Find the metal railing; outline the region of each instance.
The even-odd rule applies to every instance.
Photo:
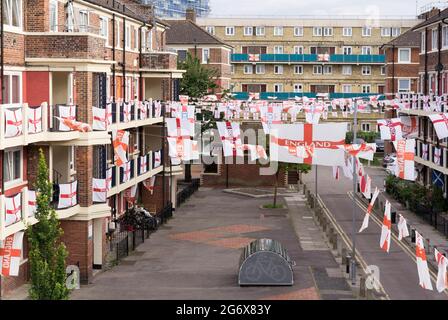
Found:
[[[329,61],[319,61],[319,54],[261,54],[257,55],[241,54],[231,54],[231,61],[234,63],[244,62],[257,63],[295,63],[334,63],[367,64],[383,64],[386,62],[385,55],[351,55],[335,54],[329,55]]]
[[[176,205],[179,206],[185,202],[188,199],[199,189],[200,183],[200,179],[192,179],[192,182],[187,185],[181,190],[177,193]]]

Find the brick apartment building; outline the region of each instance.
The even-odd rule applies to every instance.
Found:
[[[179,59],[184,60],[188,51],[193,57],[197,57],[207,68],[211,68],[217,71],[216,82],[217,86],[216,93],[220,93],[224,90],[230,89],[231,73],[230,55],[233,48],[206,31],[196,24],[196,14],[194,10],[188,9],[186,13],[186,20],[166,20],[170,27],[167,33],[167,46],[178,53]]]
[[[183,75],[177,68],[177,54],[166,51],[165,35],[169,25],[153,16],[152,8],[131,0],[120,1],[106,0],[5,0],[4,5],[4,20],[2,38],[2,64],[3,86],[0,113],[0,164],[3,169],[0,174],[0,240],[37,222],[32,213],[29,200],[33,193],[39,149],[43,149],[49,168],[50,179],[54,186],[54,204],[64,232],[63,240],[69,251],[68,264],[80,265],[82,281],[90,281],[94,268],[100,268],[104,265],[111,246],[106,234],[111,235],[109,223],[123,214],[128,206],[124,192],[137,185],[137,201],[159,212],[173,201],[176,192],[175,185],[164,173],[163,134],[163,106],[154,100],[173,100],[177,92],[177,79]],[[127,153],[128,162],[120,168],[114,165],[111,130],[124,130],[130,133],[130,141]],[[25,238],[19,277],[0,277],[0,296],[24,283],[28,278],[27,247]],[[67,117],[93,126],[94,131],[81,133],[61,124],[54,116]],[[97,130],[93,125],[101,113],[110,120],[106,128]],[[141,185],[157,174],[153,196]],[[8,214],[6,208],[12,204],[18,211],[16,220],[7,224]],[[103,192],[103,200],[93,200],[95,192]],[[173,172],[179,172],[181,168],[172,168]],[[70,199],[61,204],[62,197]]]

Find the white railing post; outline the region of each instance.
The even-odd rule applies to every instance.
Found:
[[[3,144],[5,136],[5,111],[6,105],[0,105],[0,144]]]
[[[25,138],[25,140],[28,134],[28,125],[29,121],[28,116],[28,103],[23,103],[22,106],[22,117],[23,121],[22,126],[22,133]]]
[[[49,123],[48,125],[49,120],[48,115],[48,104],[47,102],[43,102],[41,105],[42,113],[42,132],[47,132],[49,128]]]
[[[4,240],[5,236],[5,224],[6,220],[5,213],[5,204],[4,195],[0,195],[0,240]]]
[[[22,190],[22,213],[21,211],[22,218],[23,223],[24,221],[25,226],[27,225],[29,212],[29,204],[28,191],[28,187],[24,187]]]

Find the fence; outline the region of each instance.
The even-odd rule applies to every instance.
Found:
[[[193,193],[199,189],[200,183],[200,179],[192,179],[192,182],[185,186],[182,190],[177,193],[177,206],[179,206],[183,203],[189,198],[190,198]]]

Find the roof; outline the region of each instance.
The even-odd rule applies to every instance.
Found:
[[[168,45],[185,44],[210,45],[214,45],[225,46],[231,48],[232,46],[222,41],[205,30],[190,20],[165,20],[171,28],[167,32],[166,40]]]
[[[84,0],[84,1],[100,6],[125,15],[140,21],[143,22],[148,22],[146,18],[130,9],[127,5],[120,2],[121,1],[114,0],[116,1],[108,0]]]
[[[437,14],[419,24],[412,29],[415,30],[425,27],[442,20],[448,18],[448,8],[441,11]]]
[[[384,47],[389,47],[393,46],[400,47],[420,47],[420,33],[411,29],[404,33],[394,39],[383,46]]]

